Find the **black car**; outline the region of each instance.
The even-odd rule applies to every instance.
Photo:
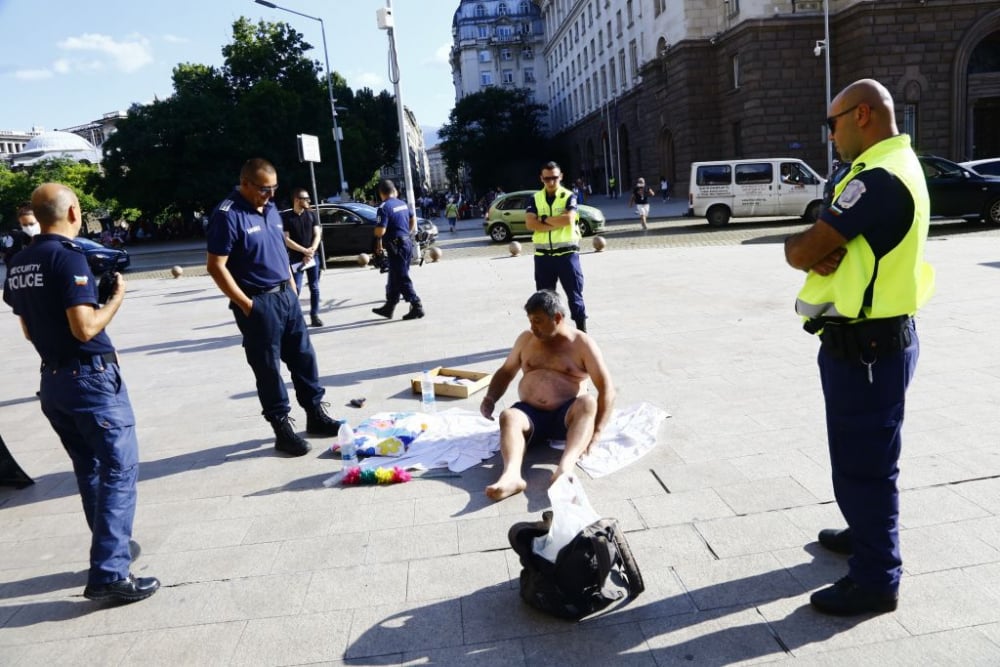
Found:
[[[376,208],[366,204],[357,202],[319,204],[319,215],[325,253],[327,258],[333,257],[354,256],[363,253],[373,253],[375,241],[373,230],[377,220]],[[434,222],[418,217],[418,234],[421,238],[421,246],[433,244],[438,235],[438,230]]]
[[[122,272],[130,266],[130,256],[126,250],[106,247],[97,242],[79,235],[73,242],[83,248],[92,273],[97,278],[110,271]]]
[[[934,156],[920,156],[919,159],[925,175],[931,204],[931,217],[962,218],[973,220],[982,220],[988,224],[1000,225],[1000,178],[984,176],[948,160]]]

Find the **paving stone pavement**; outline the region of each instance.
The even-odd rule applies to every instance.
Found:
[[[597,511],[621,519],[648,586],[633,604],[579,624],[547,618],[523,605],[517,594],[518,561],[506,544],[507,527],[546,509],[545,484],[556,456],[534,451],[527,466],[528,492],[495,504],[482,491],[499,474],[498,456],[458,476],[418,480],[390,487],[324,488],[320,483],[341,464],[323,451],[330,440],[311,438],[313,453],[297,460],[276,456],[226,302],[206,276],[132,279],[124,306],[110,328],[137,414],[142,459],[135,533],[144,550],[135,574],[160,577],[164,587],[146,602],[105,608],[82,598],[89,540],[69,464],[35,400],[38,362],[6,305],[0,307],[0,333],[7,342],[0,396],[0,432],[18,460],[38,483],[25,490],[0,489],[0,664],[201,665],[565,665],[649,665],[787,662],[811,665],[1000,665],[1000,354],[995,284],[1000,263],[1000,239],[990,232],[933,238],[926,252],[938,271],[938,293],[919,318],[923,353],[910,392],[901,468],[904,577],[896,614],[835,620],[810,611],[807,595],[845,573],[845,561],[815,544],[818,529],[841,524],[830,485],[814,339],[802,331],[791,307],[803,275],[785,266],[780,243],[623,250],[621,245],[582,255],[591,333],[600,343],[619,390],[619,407],[648,401],[670,411],[653,452],[617,474],[582,481]],[[501,247],[491,256],[444,260],[413,271],[429,316],[414,322],[384,321],[369,312],[383,297],[383,277],[368,269],[340,266],[323,274],[323,321],[312,335],[333,414],[356,422],[377,411],[417,409],[408,379],[429,366],[495,370],[526,321],[521,307],[533,288],[530,256],[512,257]],[[471,399],[439,399],[439,407],[477,408],[479,393]],[[345,407],[350,398],[367,397],[364,410]],[[304,429],[304,414],[296,405],[291,414]]]

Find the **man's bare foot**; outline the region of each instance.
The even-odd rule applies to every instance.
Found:
[[[527,483],[523,478],[515,477],[508,479],[502,476],[495,484],[486,487],[485,492],[488,497],[494,501],[498,501],[522,492],[526,489]]]

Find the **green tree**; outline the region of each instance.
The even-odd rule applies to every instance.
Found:
[[[525,89],[510,90],[497,87],[489,87],[460,99],[450,114],[449,121],[440,131],[442,153],[448,172],[454,175],[463,165],[469,169],[474,190],[481,192],[498,185],[508,189],[520,187],[538,187],[537,175],[541,164],[548,160],[549,143],[544,133],[543,115],[546,108],[531,101],[530,92]]]
[[[94,194],[99,176],[99,169],[94,165],[77,163],[69,159],[46,159],[30,167],[13,171],[6,164],[0,163],[0,214],[5,229],[16,220],[16,209],[21,205],[30,201],[31,194],[38,185],[47,182],[60,182],[70,187],[77,193],[82,212],[91,216],[102,217],[118,210],[117,200],[101,200]]]
[[[339,191],[339,183],[328,93],[317,62],[309,60],[304,53],[312,47],[286,23],[252,22],[242,17],[233,24],[233,41],[222,48],[224,63],[220,69],[191,63],[178,65],[173,72],[174,95],[131,110],[105,145],[103,195],[116,197],[124,205],[139,208],[152,217],[172,207],[188,219],[196,211],[208,211],[236,184],[241,164],[250,157],[264,157],[276,165],[279,177],[278,203],[284,203],[292,187],[311,187],[309,164],[299,162],[295,136],[300,133],[318,136],[323,162],[316,166],[317,186],[322,197]],[[387,109],[381,95],[370,105],[365,95],[354,96],[341,76],[332,75],[339,106],[347,107],[338,119],[344,130],[344,166],[349,183],[369,179],[386,150],[371,141],[369,126],[382,127],[381,119],[393,112],[391,95]],[[396,132],[381,142],[398,150]]]

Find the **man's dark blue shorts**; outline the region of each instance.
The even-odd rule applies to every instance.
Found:
[[[568,411],[576,399],[576,397],[570,399],[562,405],[554,410],[546,410],[540,409],[520,401],[511,406],[526,414],[531,425],[531,430],[527,438],[527,444],[549,440],[565,440],[567,433],[565,420]]]

